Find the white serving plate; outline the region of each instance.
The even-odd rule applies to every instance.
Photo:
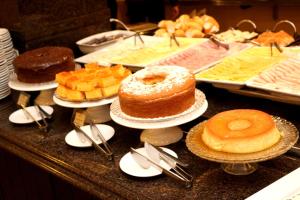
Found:
[[[12,73],[14,74],[11,74],[10,79],[8,83],[9,87],[16,90],[21,91],[36,91],[52,89],[57,87],[58,85],[59,84],[54,81],[53,81],[42,83],[28,83],[20,82],[17,78],[16,74]]]
[[[76,43],[81,51],[86,54],[89,53],[93,52],[102,48],[106,47],[134,34],[136,33],[134,32],[123,30],[115,30],[113,31],[109,31],[96,34],[89,36],[78,41]],[[118,35],[121,34],[125,36],[118,38],[97,44],[93,45],[89,44],[85,44],[88,42],[94,39],[110,36],[114,36]]]
[[[117,99],[111,104],[111,108],[110,115],[112,119],[112,120],[121,125],[132,128],[141,129],[149,129],[166,128],[175,126],[183,124],[191,121],[202,115],[207,109],[208,107],[208,103],[206,99],[204,101],[199,107],[197,104],[202,103],[202,100],[200,99],[197,100],[197,95],[196,97],[196,102],[189,112],[185,112],[182,114],[164,118],[151,118],[147,119],[141,118],[134,118],[136,119],[126,117],[121,110],[118,103],[119,100]]]
[[[93,101],[75,102],[68,101],[57,98],[54,94],[53,99],[53,101],[58,105],[65,107],[72,108],[87,108],[99,106],[110,104],[115,100],[116,96],[114,96],[107,98]]]
[[[20,124],[25,124],[32,123],[35,121],[32,119],[24,113],[26,112],[21,109],[18,109],[18,110],[12,113],[9,117],[9,121],[13,123]],[[36,106],[29,106],[31,107],[26,107],[27,111],[38,121],[42,119],[38,111],[35,107]],[[44,105],[40,106],[49,114],[51,115],[53,112],[54,111],[52,107],[48,106],[42,106]]]
[[[78,135],[75,130],[71,130],[65,137],[65,142],[69,145],[74,147],[78,147],[82,148],[87,147],[91,147],[92,145],[92,143],[87,139],[83,137],[86,140],[82,141]],[[110,126],[103,124],[96,124],[97,128],[101,131],[101,133],[105,139],[107,141],[112,138],[115,132],[114,128]],[[101,144],[102,143],[100,139],[93,136],[89,125],[85,125],[87,126],[82,126],[81,129],[87,133],[97,144]]]
[[[159,169],[153,166],[150,166],[150,167],[146,169],[140,166],[133,158],[130,152],[128,152],[122,157],[119,163],[120,169],[127,174],[132,176],[139,177],[151,177],[156,176],[162,174],[162,171]],[[138,152],[145,156],[149,158],[147,155],[145,148],[144,147],[142,148],[136,149]],[[165,148],[162,148],[163,150],[172,155],[177,158],[177,154],[173,151],[169,149]],[[162,160],[161,159],[159,164],[167,169],[170,169],[170,166]]]

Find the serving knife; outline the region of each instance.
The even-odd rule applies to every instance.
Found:
[[[75,124],[74,123],[74,127],[73,125],[75,131],[81,134],[92,143],[93,147],[98,151],[102,153],[106,154],[106,151],[95,142],[88,134]]]
[[[186,182],[190,182],[191,183],[193,179],[193,176],[188,173],[179,165],[177,165],[178,163],[179,162],[185,165],[188,165],[186,164],[181,162],[175,157],[162,150],[161,148],[153,146],[147,142],[145,142],[145,149],[147,154],[154,162],[159,163],[161,159],[162,160],[168,164],[171,168],[176,173],[186,180]]]
[[[140,153],[135,149],[131,147],[130,151],[133,158],[136,162],[138,164],[142,167],[144,168],[148,168],[151,166],[152,166],[160,170],[165,174],[177,180],[185,182],[186,186],[187,187],[191,187],[191,183],[186,181],[186,179],[179,175],[165,168],[159,164],[155,162],[149,158],[145,156]]]
[[[183,167],[188,167],[188,164],[181,161],[177,158],[170,154],[164,151],[159,147],[154,146],[147,142],[145,142],[146,151],[148,149],[147,147],[153,148],[156,151],[161,155],[169,159],[170,160],[174,161],[175,163]]]

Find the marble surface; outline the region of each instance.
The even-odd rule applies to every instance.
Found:
[[[184,185],[164,175],[150,178],[138,178],[127,175],[120,170],[119,163],[122,156],[128,152],[130,147],[138,148],[144,145],[139,141],[139,136],[142,130],[123,127],[111,121],[105,123],[115,128],[115,135],[109,142],[115,154],[114,161],[107,161],[106,158],[92,148],[79,149],[68,146],[64,139],[66,134],[72,129],[70,121],[73,109],[54,106],[54,118],[50,123],[52,128],[48,134],[43,134],[37,129],[35,124],[25,125],[15,125],[8,121],[8,116],[17,109],[13,97],[10,96],[0,101],[0,147],[5,149],[41,167],[49,172],[102,199],[209,199],[243,199],[265,187],[300,166],[300,159],[286,154],[271,160],[259,163],[259,169],[252,174],[245,176],[235,176],[227,174],[220,168],[220,164],[201,159],[190,152],[185,145],[185,136],[180,142],[166,146],[175,151],[181,160],[190,164],[188,170],[194,177],[193,187],[186,189]],[[217,89],[205,84],[198,84],[197,87],[205,92],[209,104],[208,109],[203,116],[180,127],[187,132],[191,127],[221,111],[236,108],[250,108],[259,109],[286,119],[294,123],[299,130],[300,124],[299,119],[300,107],[298,106],[241,96],[229,93],[225,90]]]

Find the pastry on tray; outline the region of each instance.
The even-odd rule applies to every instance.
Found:
[[[131,74],[131,71],[121,65],[117,65],[110,67],[102,67],[94,63],[86,64],[84,68],[76,71],[62,72],[56,75],[56,81],[59,85],[56,90],[55,95],[59,98],[63,100],[70,101],[76,101],[80,102],[97,100],[113,96],[117,94],[121,81],[126,77]]]

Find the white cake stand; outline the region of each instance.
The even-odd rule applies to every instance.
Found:
[[[206,100],[204,94],[200,90],[196,90],[195,94],[196,100],[194,105],[190,108],[182,113],[172,116],[157,118],[138,118],[129,116],[122,112],[120,108],[119,99],[115,99],[111,105],[110,114],[112,120],[121,125],[132,128],[141,129],[145,129],[141,135],[141,139],[144,140],[143,138],[147,138],[147,142],[148,142],[154,145],[161,146],[167,145],[176,142],[180,140],[182,136],[182,132],[180,129],[180,134],[177,126],[191,121],[197,118],[203,114],[206,110],[208,106],[208,102]],[[162,134],[171,134],[165,142]],[[181,137],[178,136],[181,134]]]
[[[36,91],[40,91],[40,92],[39,96],[35,99],[35,103],[42,105],[54,105],[52,98],[55,88],[59,85],[54,81],[53,81],[42,83],[27,83],[19,81],[15,73],[12,73],[10,76],[8,84],[10,88],[19,91],[32,92]]]
[[[60,99],[53,95],[53,101],[58,105],[69,108],[80,109],[87,108],[86,113],[93,119],[95,123],[103,123],[111,120],[110,115],[110,108],[109,104],[111,104],[116,98],[115,96],[108,98],[93,101],[75,102],[68,101]]]

